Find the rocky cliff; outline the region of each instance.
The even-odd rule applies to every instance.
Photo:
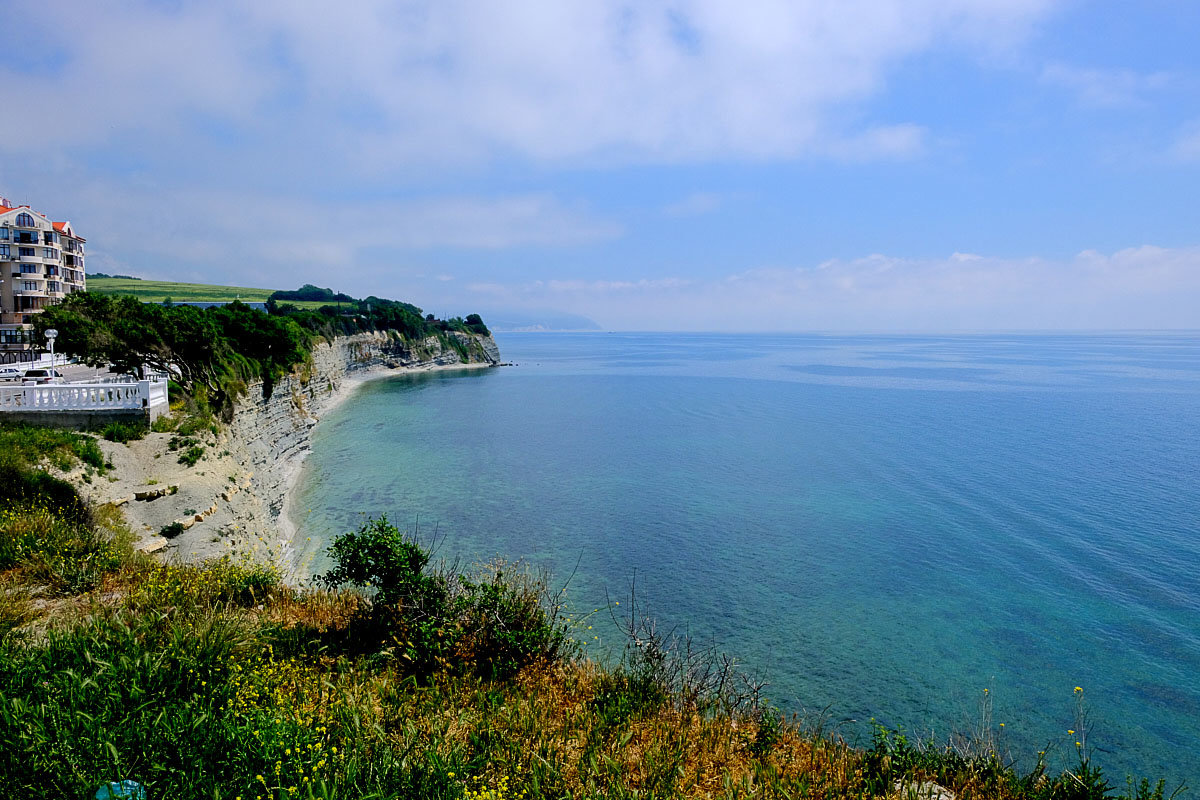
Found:
[[[177,464],[177,453],[166,450],[171,434],[153,434],[129,446],[102,444],[116,466],[117,479],[88,491],[97,502],[115,502],[125,506],[127,518],[143,538],[142,547],[187,562],[226,554],[274,561],[289,575],[293,574],[291,543],[294,532],[286,514],[287,496],[311,447],[310,432],[321,418],[365,379],[386,376],[389,372],[499,365],[500,353],[492,337],[449,332],[444,340],[433,336],[412,344],[390,332],[343,337],[315,346],[311,361],[274,385],[268,397],[257,383],[235,405],[232,418],[195,467]],[[158,535],[163,527],[180,521],[185,530],[168,540]]]
[[[309,430],[326,411],[340,399],[346,381],[360,375],[392,369],[409,370],[469,364],[496,365],[500,361],[499,351],[492,337],[472,336],[451,332],[449,347],[433,336],[413,347],[397,336],[381,333],[343,337],[315,348],[311,368],[300,370],[275,386],[270,398],[264,398],[260,387],[251,387],[247,397],[239,401],[228,429],[229,449],[236,454],[246,470],[252,471],[254,488],[267,506],[273,519],[278,519],[293,472],[309,450]]]

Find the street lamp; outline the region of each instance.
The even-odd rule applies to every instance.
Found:
[[[55,357],[54,352],[55,340],[58,335],[58,331],[52,328],[45,331],[44,335],[48,342],[50,347],[51,359],[51,369],[53,369],[55,365]]]

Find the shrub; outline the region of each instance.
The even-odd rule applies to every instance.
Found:
[[[224,604],[246,607],[262,603],[269,594],[280,589],[281,581],[279,573],[271,566],[247,562],[235,561],[226,556],[197,566],[169,564],[153,565],[144,572],[129,600],[131,607],[162,612],[171,609],[211,609]]]
[[[461,581],[465,594],[457,600],[458,624],[462,633],[456,649],[460,657],[485,679],[505,678],[514,674],[522,667],[540,658],[552,659],[558,655],[566,640],[566,630],[557,623],[557,615],[553,608],[548,612],[545,606],[545,581],[526,572],[507,572],[500,566],[478,584],[462,577]]]
[[[0,454],[0,486],[4,486],[4,495],[0,500],[0,508],[19,507],[37,503],[55,509],[59,515],[76,522],[87,523],[90,519],[90,512],[72,484],[43,472],[23,467],[13,462],[10,454]]]
[[[105,458],[96,441],[90,437],[84,436],[78,436],[75,441],[73,447],[76,456],[87,465],[95,468],[102,473],[106,466]]]
[[[70,514],[64,514],[46,506],[30,504],[0,510],[0,568],[20,566],[28,570],[36,579],[45,581],[54,594],[73,595],[95,588],[105,574],[118,568],[122,564],[121,549],[113,539],[90,524],[71,519]]]
[[[143,423],[135,422],[130,423],[115,421],[103,427],[100,432],[106,440],[123,444],[136,440],[140,440],[144,438],[148,430],[147,426]]]
[[[340,535],[328,550],[335,569],[320,578],[329,588],[352,585],[367,589],[373,595],[369,614],[361,622],[360,638],[381,644],[410,672],[424,677],[437,670],[471,671],[487,679],[508,677],[533,660],[558,657],[566,641],[566,629],[558,623],[556,607],[546,603],[545,582],[519,570],[508,572],[498,567],[478,582],[462,576],[453,579],[428,570],[429,553],[382,517],[365,523],[358,531]]]
[[[174,521],[161,527],[159,532],[161,536],[169,539],[174,538],[182,534],[185,530],[183,524],[178,521]]]
[[[426,575],[424,571],[429,561],[429,554],[382,516],[377,520],[369,520],[356,531],[337,536],[328,553],[335,565],[333,570],[320,578],[330,589],[349,584],[373,591],[376,605],[414,611],[424,609],[444,613],[448,592],[445,580],[438,576]]]
[[[190,467],[194,467],[197,462],[202,458],[205,452],[205,448],[200,446],[192,446],[179,456],[178,463],[183,464]]]

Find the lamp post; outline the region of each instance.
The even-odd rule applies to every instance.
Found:
[[[51,360],[51,369],[53,369],[55,365],[55,356],[54,354],[55,340],[58,335],[58,331],[52,328],[46,330],[44,334],[50,346]]]

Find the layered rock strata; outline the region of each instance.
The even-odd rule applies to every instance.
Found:
[[[140,548],[183,561],[201,560],[224,554],[273,562],[294,577],[291,543],[294,532],[286,514],[288,494],[311,447],[311,428],[361,381],[395,372],[500,364],[500,353],[492,337],[448,332],[446,342],[432,336],[414,345],[389,332],[343,337],[315,346],[311,361],[276,383],[268,398],[260,385],[252,385],[234,407],[232,418],[215,440],[209,439],[205,457],[192,468],[177,463],[178,453],[166,450],[171,434],[152,434],[127,446],[101,442],[115,466],[115,479],[82,487],[95,501],[120,503],[136,533],[141,534]]]

